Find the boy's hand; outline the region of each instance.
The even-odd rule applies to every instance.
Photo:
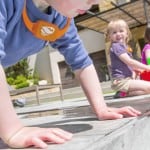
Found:
[[[110,119],[108,120],[116,119],[120,119],[124,117],[136,117],[142,114],[141,113],[141,112],[135,109],[130,106],[124,106],[126,107],[117,108],[113,108],[109,107],[108,106],[106,110],[101,112],[100,117],[97,118],[101,119],[106,120]]]
[[[64,143],[72,138],[72,134],[68,132],[58,128],[47,128],[29,127],[24,127],[15,134],[6,142],[10,147],[15,148],[23,148],[32,146],[40,148],[47,148],[48,144],[47,146],[46,142],[49,143],[63,144]]]

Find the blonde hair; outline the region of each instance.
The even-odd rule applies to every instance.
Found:
[[[122,27],[126,29],[127,31],[128,36],[126,40],[126,44],[129,44],[127,43],[131,40],[132,36],[128,25],[123,19],[116,19],[118,20],[114,20],[110,21],[110,22],[107,27],[107,36],[109,36],[111,30]]]

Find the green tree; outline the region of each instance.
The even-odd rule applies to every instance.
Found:
[[[27,78],[27,80],[29,76],[31,76],[32,69],[29,68],[28,60],[26,59],[24,59],[20,61],[16,64],[12,66],[5,69],[6,76],[7,78],[11,77],[15,79],[16,77],[21,75]]]
[[[18,89],[18,88],[22,88],[25,87],[30,86],[30,83],[37,84],[39,79],[39,77],[37,73],[33,73],[32,75],[32,69],[29,68],[28,60],[26,59],[24,59],[20,61],[16,64],[12,66],[5,69],[6,76],[8,84],[13,85],[14,85],[14,87]]]

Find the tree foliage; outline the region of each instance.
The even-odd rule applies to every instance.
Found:
[[[16,64],[12,66],[5,69],[5,72],[8,84],[13,85],[14,85],[14,87],[18,89],[19,88],[27,87],[30,86],[31,82],[33,83],[31,84],[37,84],[37,83],[39,79],[38,75],[36,74],[38,73],[33,73],[32,75],[32,69],[29,68],[29,64],[27,59],[24,59],[20,61]]]

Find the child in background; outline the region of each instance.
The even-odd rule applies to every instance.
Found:
[[[149,23],[146,28],[145,31],[144,37],[146,45],[145,43],[145,45],[142,51],[142,54],[141,61],[143,64],[150,65],[150,23]],[[140,74],[140,78],[143,80],[150,81],[150,72],[148,71],[144,71]]]
[[[1,100],[0,111],[0,138],[11,147],[18,148],[33,146],[41,148],[47,148],[46,142],[51,143],[56,143],[61,144],[66,142],[72,138],[72,134],[66,131],[56,128],[25,127],[19,119],[12,105],[8,89],[5,75],[3,67],[7,67],[13,65],[21,59],[38,52],[49,42],[52,47],[56,49],[64,56],[67,63],[72,69],[79,80],[84,91],[94,111],[99,119],[117,119],[122,118],[125,116],[136,116],[140,115],[140,112],[129,106],[120,108],[111,108],[106,106],[100,84],[92,61],[88,55],[78,34],[74,22],[72,18],[87,11],[93,4],[99,4],[99,0],[30,0],[0,0],[0,73],[0,96]]]
[[[141,61],[143,64],[150,65],[150,24],[148,24],[145,30],[145,33],[144,38],[146,43],[142,51],[142,56]]]
[[[138,79],[135,78],[135,74],[136,72],[145,70],[150,71],[150,66],[148,66],[137,61],[132,58],[132,53],[128,50],[129,48],[128,43],[131,38],[131,34],[129,28],[127,24],[124,20],[120,19],[112,21],[108,24],[107,32],[109,38],[111,43],[110,50],[111,68],[113,81],[112,82],[112,89],[114,89],[117,93],[123,92],[127,94],[123,96],[132,96],[146,94],[150,94],[150,82]]]

